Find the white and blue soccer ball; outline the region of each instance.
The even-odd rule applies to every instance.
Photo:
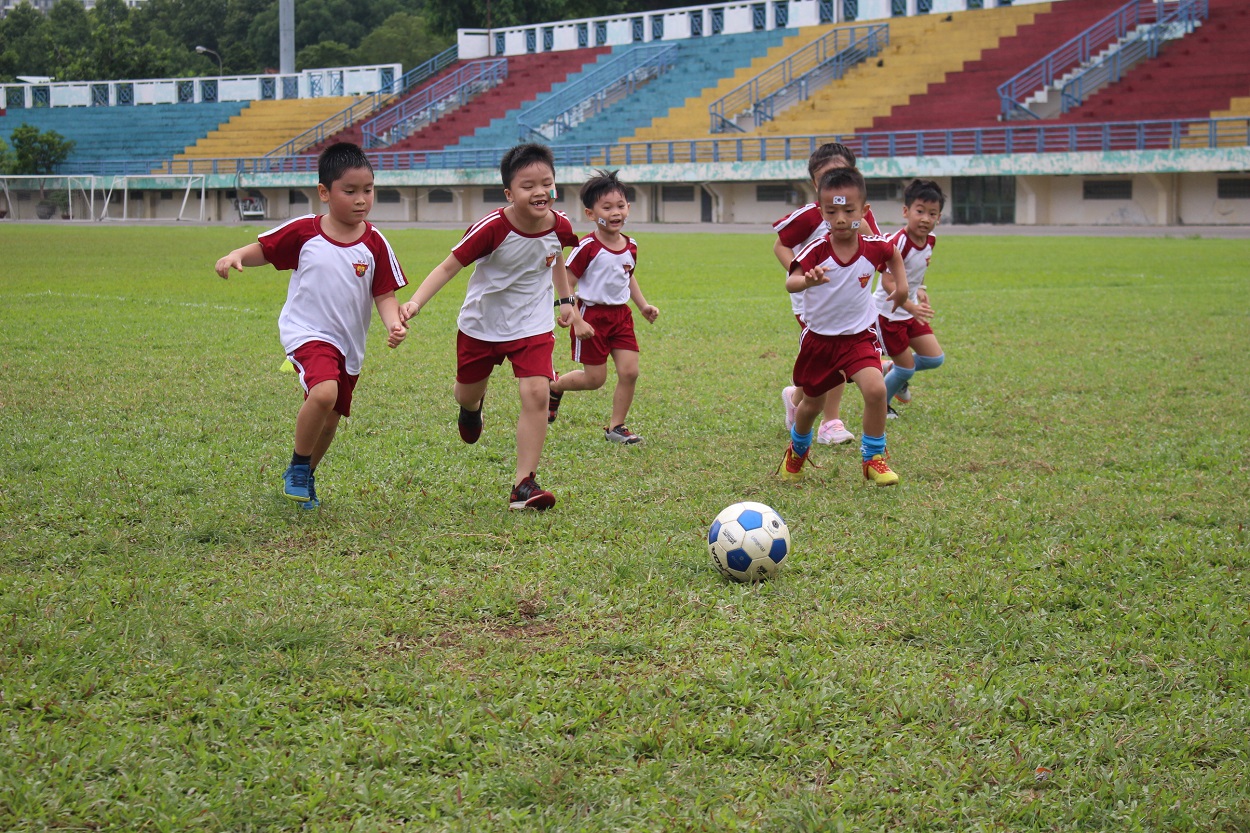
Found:
[[[789,554],[791,543],[788,527],[778,513],[768,506],[757,502],[740,502],[727,507],[718,514],[708,531],[708,549],[713,566],[723,575],[738,582],[757,582],[774,576]]]

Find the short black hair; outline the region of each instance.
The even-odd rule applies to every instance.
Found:
[[[350,169],[366,168],[373,174],[372,165],[362,149],[356,144],[349,142],[339,142],[329,146],[320,153],[318,160],[318,181],[328,189]]]
[[[510,189],[512,181],[517,172],[536,163],[546,164],[554,174],[555,170],[554,158],[549,147],[545,145],[534,143],[529,143],[516,146],[508,150],[501,159],[500,170],[504,187]]]
[[[866,200],[867,190],[865,181],[860,171],[853,167],[841,167],[832,169],[825,173],[820,180],[819,187],[820,192],[832,189],[850,187],[856,188],[859,192],[861,200]]]
[[[814,151],[809,158],[808,165],[809,177],[814,180],[819,169],[828,163],[831,159],[840,157],[845,160],[846,166],[854,168],[857,162],[854,152],[844,144],[835,142],[823,144]]]
[[[904,205],[909,208],[914,202],[921,201],[938,203],[940,209],[944,208],[945,202],[945,195],[937,181],[916,179],[911,182],[904,190]]]
[[[596,170],[593,175],[582,187],[579,194],[581,201],[585,208],[592,209],[599,200],[612,193],[619,192],[628,199],[626,187],[618,178],[619,171],[612,171]]]

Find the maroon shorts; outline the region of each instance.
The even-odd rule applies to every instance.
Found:
[[[456,380],[463,384],[473,384],[489,377],[494,367],[502,364],[505,359],[511,361],[515,378],[539,376],[554,380],[553,355],[555,339],[553,333],[545,333],[514,340],[501,342],[484,341],[458,331],[457,342],[457,369]]]
[[[906,352],[912,339],[925,335],[934,333],[929,324],[914,317],[898,321],[889,320],[883,316],[879,316],[878,325],[884,349],[889,355],[894,356],[900,355]]]
[[[307,397],[310,390],[318,384],[325,381],[335,381],[339,385],[334,410],[344,417],[349,417],[354,390],[360,376],[346,373],[344,355],[334,346],[326,342],[313,340],[305,343],[296,348],[288,357],[297,372],[299,381]]]
[[[809,396],[820,396],[838,385],[848,381],[859,371],[868,367],[882,367],[876,333],[870,330],[850,335],[826,336],[807,330],[802,336],[799,353],[793,369],[793,382]]]
[[[612,350],[620,349],[638,352],[639,348],[635,335],[632,312],[628,305],[585,305],[581,310],[582,318],[595,329],[595,336],[589,339],[581,340],[571,333],[572,360],[587,365],[598,365],[605,364]]]

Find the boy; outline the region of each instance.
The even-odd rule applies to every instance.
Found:
[[[594,329],[594,336],[583,340],[571,333],[572,360],[583,364],[584,368],[557,377],[550,385],[548,423],[555,421],[562,395],[569,390],[597,390],[606,382],[608,356],[612,357],[617,376],[610,421],[605,430],[605,440],[626,445],[639,444],[643,439],[624,425],[634,397],[639,368],[639,351],[628,301],[632,300],[645,320],[653,324],[660,311],[645,300],[636,278],[637,247],[634,240],[621,232],[630,211],[624,187],[614,172],[598,171],[582,187],[580,194],[586,218],[595,225],[594,231],[581,239],[567,264],[577,296],[578,315]]]
[[[388,331],[388,346],[395,349],[406,336],[394,291],[408,283],[388,242],[366,218],[374,203],[374,176],[370,162],[358,146],[343,141],[324,149],[318,161],[318,194],[328,213],[298,217],[260,235],[257,242],[233,251],[218,260],[214,269],[221,278],[228,278],[230,270],[270,263],[278,270],[292,270],[287,298],[279,318],[280,337],[287,357],[296,370],[306,396],[296,420],[294,453],[284,476],[283,495],[308,510],[320,506],[315,486],[315,470],[333,441],[341,417],[349,417],[353,394],[361,370],[372,302]]]
[[[457,372],[453,392],[460,409],[457,426],[462,440],[472,445],[481,436],[483,400],[492,370],[507,358],[518,381],[521,404],[517,425],[517,461],[509,510],[547,510],[556,504],[554,495],[537,484],[536,471],[547,432],[548,384],[554,377],[553,363],[552,286],[556,292],[560,326],[574,325],[579,335],[589,335],[589,328],[577,320],[561,250],[578,242],[567,217],[550,206],[556,195],[554,161],[550,149],[543,145],[524,143],[505,152],[500,167],[507,207],[496,209],[470,227],[443,262],[433,269],[399,313],[406,324],[465,266],[476,262],[458,319]]]
[[[796,252],[825,235],[829,229],[818,204],[810,203],[773,223],[778,238],[774,245],[774,253],[784,269],[788,270]],[[857,160],[852,150],[840,143],[826,143],[814,151],[807,164],[813,187],[818,187],[821,177],[830,170],[840,167],[854,168]],[[828,394],[823,419],[817,434],[817,442],[824,444],[840,444],[853,441],[854,435],[846,429],[840,417],[840,405],[845,386],[839,382]],[[783,391],[786,430],[793,428],[795,409],[802,395],[797,387],[788,385]],[[792,310],[801,328],[803,327],[804,293],[798,292],[790,295]],[[863,220],[873,235],[879,235],[880,231],[870,208],[866,208]]]
[[[893,360],[884,366],[887,403],[894,399],[903,404],[912,401],[908,383],[914,373],[939,367],[944,361],[943,351],[930,325],[933,315],[925,287],[925,277],[936,243],[933,232],[940,221],[945,199],[941,186],[931,180],[914,180],[904,191],[904,227],[889,238],[903,256],[909,288],[907,301],[895,310],[888,298],[894,283],[889,273],[884,273],[874,296],[878,308],[880,334],[885,350]],[[886,414],[890,418],[897,416],[891,405]]]
[[[818,200],[831,232],[801,250],[791,266],[786,286],[791,293],[804,292],[804,328],[792,378],[802,395],[795,414],[790,442],[777,473],[784,479],[799,480],[813,440],[813,425],[825,404],[827,392],[840,383],[855,381],[864,399],[861,451],[863,477],[879,486],[895,485],[899,478],[886,463],[886,402],[876,332],[876,308],[872,302],[870,285],[875,272],[887,267],[893,276],[896,288],[892,300],[897,306],[907,297],[907,281],[903,259],[886,238],[861,236],[859,231],[866,208],[866,185],[861,174],[854,168],[836,168],[826,173],[819,183]]]

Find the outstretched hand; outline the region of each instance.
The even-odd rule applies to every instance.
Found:
[[[240,272],[244,271],[241,254],[240,256],[237,251],[228,254],[220,258],[216,263],[215,270],[219,277],[223,279],[228,279],[229,273],[232,268]]]
[[[826,271],[823,266],[817,265],[811,269],[803,272],[804,282],[807,287],[828,283],[829,279],[826,275]]]
[[[659,309],[653,305],[647,304],[640,309],[640,313],[648,323],[654,323],[659,314]]]

